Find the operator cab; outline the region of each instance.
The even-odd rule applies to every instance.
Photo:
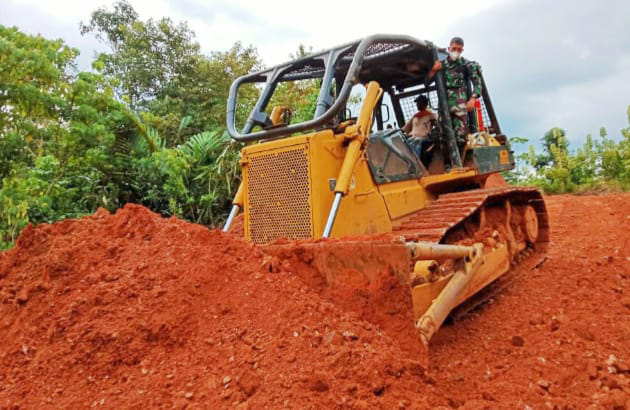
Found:
[[[355,122],[356,118],[351,112],[359,105],[351,93],[354,86],[376,81],[384,91],[373,112],[374,121],[367,149],[367,156],[374,179],[379,183],[448,172],[452,168],[480,168],[478,161],[485,158],[475,154],[475,149],[495,144],[509,150],[507,139],[501,132],[482,76],[482,93],[477,111],[469,112],[470,142],[462,154],[457,147],[448,109],[443,72],[438,72],[430,82],[425,81],[435,59],[444,60],[447,55],[445,49],[437,47],[431,43],[406,36],[374,35],[362,40],[321,52],[237,79],[232,86],[228,103],[227,124],[229,133],[239,141],[264,140],[288,137],[299,133],[332,129],[336,135]],[[408,138],[401,130],[416,112],[415,99],[421,94],[429,99],[429,108],[438,119],[429,136],[432,146],[432,159],[424,167],[408,143]],[[238,120],[241,131],[236,131],[237,111],[244,109],[236,101],[239,87],[254,84],[260,97],[247,117]],[[513,160],[500,164],[493,150],[490,170],[497,171],[513,168]]]

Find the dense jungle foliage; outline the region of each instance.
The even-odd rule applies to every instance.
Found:
[[[93,35],[108,48],[92,62],[93,72],[79,72],[76,67],[77,50],[58,40],[28,35],[14,28],[0,26],[0,248],[9,248],[27,223],[50,222],[94,212],[99,206],[113,211],[128,202],[140,203],[166,216],[173,215],[213,227],[225,218],[240,179],[239,153],[241,146],[229,139],[225,131],[225,107],[230,83],[239,76],[264,67],[255,49],[236,43],[227,51],[202,55],[194,34],[185,23],[175,23],[168,18],[142,21],[128,2],[118,1],[112,11],[102,8],[92,13],[90,20],[80,26],[81,34]],[[298,88],[286,87],[279,93],[279,101],[296,107],[297,117],[314,108],[315,84],[306,84]],[[259,89],[243,87],[239,93],[238,122],[243,121],[258,97]],[[292,58],[303,56],[309,51],[301,46]]]
[[[101,8],[92,13],[90,20],[80,25],[81,34],[95,36],[108,49],[94,58],[91,72],[77,71],[76,60],[79,52],[63,42],[25,34],[14,28],[0,26],[0,250],[10,247],[27,223],[40,223],[81,216],[102,207],[113,211],[128,202],[140,203],[166,216],[173,215],[213,227],[225,218],[240,179],[238,156],[241,146],[228,138],[225,132],[225,106],[230,83],[239,76],[264,67],[256,49],[236,43],[227,51],[203,54],[192,30],[184,23],[175,23],[169,18],[142,20],[127,1],[117,1],[112,10]],[[505,175],[512,183],[537,185],[549,192],[569,192],[598,188],[627,189],[630,185],[630,125],[619,138],[609,138],[603,129],[599,138],[587,137],[586,143],[575,151],[570,151],[564,130],[555,127],[542,138],[544,151],[537,155],[532,148],[519,156],[518,169]],[[283,84],[274,97],[274,102],[289,104],[294,110],[294,122],[313,114],[318,84],[309,81],[298,84]],[[242,122],[257,99],[259,89],[251,87],[240,91],[237,120]],[[301,46],[290,58],[297,58],[312,52]],[[521,137],[512,140],[515,145],[528,142]]]

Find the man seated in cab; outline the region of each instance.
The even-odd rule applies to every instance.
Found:
[[[427,97],[423,95],[419,95],[415,100],[418,111],[405,125],[402,129],[405,134],[409,135],[408,142],[412,149],[424,165],[428,167],[433,155],[433,144],[428,138],[436,118],[435,114],[428,110],[428,101]]]

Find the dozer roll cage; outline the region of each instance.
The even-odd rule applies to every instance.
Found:
[[[427,75],[436,59],[444,60],[446,51],[429,42],[402,35],[388,35],[376,34],[358,41],[340,46],[258,72],[239,77],[231,85],[227,106],[227,130],[234,140],[243,142],[275,138],[329,126],[335,119],[343,119],[347,103],[354,85],[375,80],[388,93],[399,127],[403,126],[406,120],[401,101],[411,99],[419,94],[433,95],[437,102],[443,133],[442,137],[448,149],[451,162],[456,168],[463,165],[455,138],[447,101],[444,73],[439,70],[429,84],[425,84]],[[278,84],[282,82],[303,80],[322,79],[313,118],[305,122],[265,128],[270,121],[265,111]],[[259,97],[240,132],[236,130],[235,120],[239,86],[249,83],[264,84]],[[482,75],[482,107],[484,128],[491,133],[503,138]],[[383,123],[380,103],[374,115],[378,129],[382,129]],[[476,131],[478,126],[477,118],[470,112],[470,131]],[[330,94],[334,79],[336,98]],[[252,132],[256,125],[262,126],[263,130]],[[470,96],[470,83],[467,91]]]

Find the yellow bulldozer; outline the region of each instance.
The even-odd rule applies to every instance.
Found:
[[[434,62],[446,58],[446,51],[429,42],[402,35],[374,35],[236,79],[231,87],[227,107],[227,129],[234,140],[247,143],[241,151],[242,179],[224,230],[228,230],[236,214],[243,211],[245,239],[272,249],[283,238],[300,242],[316,251],[307,263],[315,266],[331,285],[341,279],[343,269],[370,278],[386,264],[410,290],[415,326],[425,347],[452,310],[509,271],[525,257],[543,250],[548,240],[548,218],[541,193],[534,188],[502,186],[487,188],[488,177],[515,167],[507,137],[501,132],[483,77],[480,104],[470,115],[468,142],[463,150],[457,145],[448,106],[444,74],[440,71],[429,81],[427,75]],[[402,127],[415,113],[413,102],[420,94],[426,97],[437,115],[429,136],[434,151],[429,163],[423,163],[411,147]],[[280,84],[307,81],[319,87],[312,118],[291,124],[291,107],[284,104],[268,106]],[[244,106],[238,102],[238,92],[243,86],[256,87],[260,97],[247,117],[237,118]],[[345,256],[334,255],[343,247]]]

